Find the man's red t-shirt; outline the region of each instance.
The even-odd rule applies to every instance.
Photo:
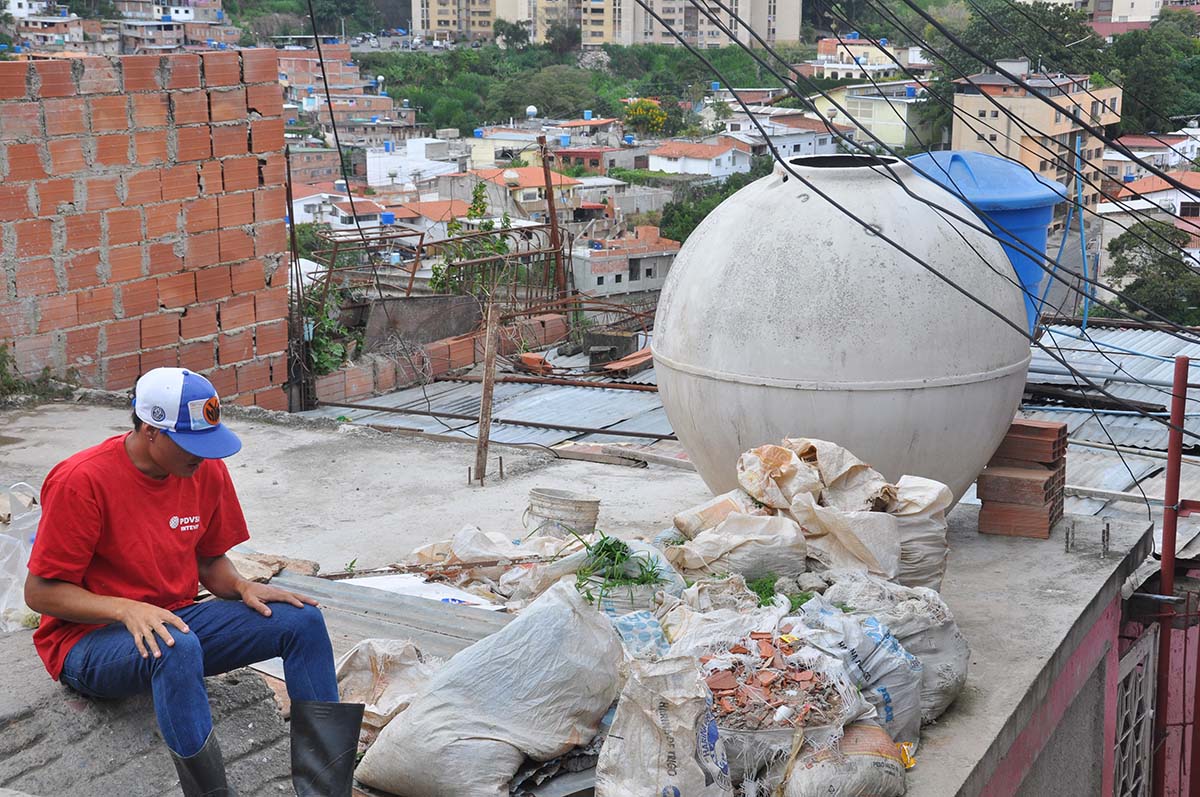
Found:
[[[98,595],[127,598],[172,610],[194,603],[199,584],[197,557],[217,557],[250,537],[227,467],[219,460],[205,460],[191,478],[169,476],[161,480],[150,478],[135,468],[124,447],[125,435],[118,435],[68,458],[50,470],[41,491],[42,514],[28,568],[33,575],[70,582]],[[68,652],[82,636],[103,626],[75,623],[44,615],[34,637],[36,648],[52,678],[58,679]]]

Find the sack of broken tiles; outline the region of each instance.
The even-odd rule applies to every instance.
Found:
[[[513,777],[527,757],[536,761],[553,760],[596,735],[602,719],[619,693],[618,667],[622,659],[621,645],[608,619],[591,608],[571,584],[556,583],[507,626],[456,654],[441,667],[401,715],[386,726],[356,769],[355,777],[364,784],[402,797],[508,797]]]
[[[700,671],[713,696],[713,714],[729,760],[731,780],[744,787],[747,780],[754,784],[776,786],[782,779],[782,766],[799,740],[811,752],[835,746],[846,724],[875,715],[875,711],[852,681],[841,661],[812,647],[801,639],[769,631],[755,632],[730,644],[713,648],[698,659]]]
[[[952,704],[966,683],[970,653],[968,643],[959,630],[949,608],[935,591],[924,588],[908,588],[859,572],[847,571],[828,574],[833,584],[823,593],[826,602],[845,607],[848,614],[858,617],[875,617],[886,627],[907,652],[920,660],[922,667],[920,704],[922,724],[932,723]]]
[[[726,753],[710,709],[711,697],[691,656],[677,656],[654,661],[631,661],[625,684],[621,692],[612,728],[601,750],[596,772],[595,797],[626,797],[630,795],[686,795],[690,797],[730,797],[733,793]]]
[[[790,438],[777,445],[764,445],[742,454],[737,464],[739,488],[677,515],[673,521],[681,538],[666,546],[668,558],[686,577],[735,572],[754,578],[765,575],[792,576],[809,570],[852,569],[868,572],[906,585],[940,588],[947,556],[945,511],[953,500],[949,488],[935,481],[907,476],[895,485],[839,445],[821,440]]]

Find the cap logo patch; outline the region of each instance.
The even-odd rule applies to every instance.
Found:
[[[206,421],[211,425],[216,426],[220,421],[220,406],[218,397],[212,395],[205,403],[203,409],[203,414]]]
[[[160,406],[154,406],[151,410],[151,416],[154,422],[160,423],[166,418],[166,411]]]

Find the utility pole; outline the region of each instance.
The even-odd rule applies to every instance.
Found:
[[[567,295],[567,287],[566,274],[563,266],[553,182],[548,157],[548,149],[545,135],[539,135],[537,141],[542,162],[547,202],[548,215],[550,226],[550,241],[554,253],[555,271],[555,284],[557,296],[561,298]]]
[[[495,368],[498,345],[499,329],[499,311],[491,295],[489,295],[486,313],[484,371],[482,378],[481,408],[477,425],[478,429],[474,473],[474,478],[478,479],[480,486],[484,484],[486,473],[495,380]]]

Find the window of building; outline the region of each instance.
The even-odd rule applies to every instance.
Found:
[[[977,133],[977,141],[981,141],[985,140],[985,135],[981,133]]]
[[[982,118],[986,117],[987,112],[986,109],[980,109],[978,112],[978,117]]]
[[[1200,202],[1180,202],[1180,216],[1187,218],[1195,218],[1200,217]]]
[[[1109,175],[1114,177],[1119,176],[1119,167],[1115,166],[1109,166],[1105,168],[1105,172]]]
[[[641,280],[641,267],[639,261],[631,259],[629,267],[629,282]]]
[[[829,143],[829,137],[820,137],[817,141],[817,146],[823,146]]]
[[[317,205],[313,204],[305,204],[304,207],[304,211],[309,214],[315,213],[317,209]]]
[[[589,165],[592,167],[599,167],[600,163],[599,159],[594,158],[589,160]]]
[[[999,114],[999,110],[991,110],[990,114],[991,118],[998,118]]]
[[[619,273],[614,275],[614,282],[618,284],[622,282],[622,274]]]
[[[645,279],[651,279],[654,277],[654,273],[653,268],[645,268]]]
[[[596,279],[596,285],[599,286],[603,286],[605,281],[604,276],[598,276]]]
[[[997,134],[988,134],[988,140],[991,141],[996,141],[997,139]]]

